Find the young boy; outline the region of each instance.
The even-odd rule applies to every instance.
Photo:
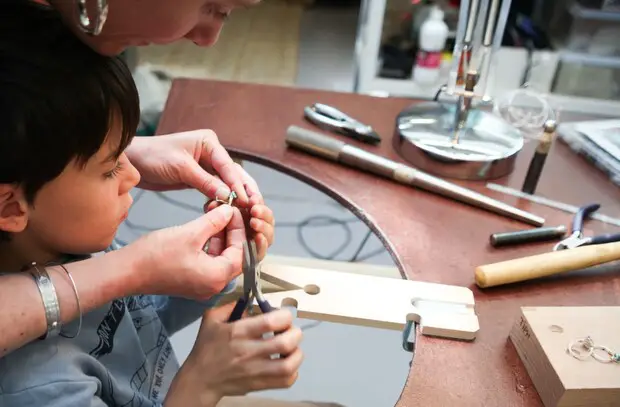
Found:
[[[13,15],[0,15],[0,272],[17,270],[34,262],[42,265],[67,262],[101,251],[110,245],[132,202],[129,192],[139,181],[139,175],[123,152],[132,139],[139,120],[139,100],[131,74],[121,59],[99,56],[76,38],[50,8],[25,0],[13,3]],[[177,298],[150,296],[138,296],[114,301],[107,306],[84,315],[81,331],[76,338],[70,338],[78,329],[78,320],[62,328],[63,335],[31,343],[0,359],[0,406],[153,406],[161,404],[178,368],[168,336],[198,318],[216,299],[205,304]]]

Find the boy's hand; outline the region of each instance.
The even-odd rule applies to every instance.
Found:
[[[253,391],[291,387],[296,382],[303,356],[299,346],[303,335],[300,329],[292,325],[292,315],[287,310],[279,310],[266,314],[249,317],[230,323],[225,322],[236,304],[232,303],[205,313],[195,344],[188,358],[175,378],[166,398],[165,406],[215,406],[220,399],[225,396],[243,395]],[[263,334],[282,330],[281,334],[264,339]],[[289,355],[281,359],[270,359],[273,354]]]
[[[159,191],[192,188],[197,189],[211,199],[228,197],[231,189],[237,193],[239,206],[243,208],[249,208],[251,198],[261,195],[255,180],[240,166],[234,162],[221,144],[213,131],[203,129],[162,136],[152,137],[135,137],[131,144],[126,151],[128,158],[137,169],[141,176],[140,188]]]
[[[239,209],[227,205],[223,205],[188,223],[156,231],[143,236],[119,251],[126,253],[135,270],[134,277],[137,281],[134,285],[139,293],[159,294],[184,297],[199,300],[204,300],[219,292],[231,281],[242,272],[243,244],[246,238],[244,221]],[[207,241],[216,235],[220,236],[218,252],[210,247],[209,253],[205,253],[203,249]]]

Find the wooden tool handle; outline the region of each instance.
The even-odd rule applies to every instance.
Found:
[[[593,266],[620,259],[620,242],[588,246],[558,251],[491,264],[479,266],[475,269],[475,279],[478,286],[483,288],[524,281]]]

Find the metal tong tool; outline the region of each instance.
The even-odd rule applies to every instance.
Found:
[[[228,321],[231,322],[241,319],[243,315],[251,306],[255,298],[262,313],[267,313],[275,310],[264,297],[260,284],[260,269],[257,263],[257,251],[255,242],[249,238],[244,243],[243,275],[244,279],[243,284],[244,285],[243,296],[237,302],[230,316]]]
[[[255,299],[261,312],[266,313],[271,312],[277,309],[270,304],[263,294],[260,283],[261,278],[260,269],[257,260],[257,249],[255,243],[249,236],[244,244],[243,274],[244,280],[243,284],[244,288],[242,297],[239,298],[229,317],[228,322],[233,322],[241,319],[246,311],[251,311]],[[288,355],[276,355],[281,359]],[[274,332],[275,336],[282,332]]]
[[[594,236],[584,236],[583,231],[584,222],[589,216],[600,208],[600,204],[589,204],[579,208],[573,219],[571,233],[571,235],[554,246],[553,251],[565,250],[588,245],[595,245],[620,241],[620,233],[614,234],[606,234]]]
[[[381,138],[372,127],[354,119],[336,108],[320,103],[314,103],[313,105],[305,107],[304,114],[307,120],[324,129],[337,132],[355,139],[362,142],[370,144],[377,144],[381,142]]]
[[[267,313],[275,310],[264,297],[260,284],[260,268],[257,261],[258,255],[255,241],[251,237],[251,229],[246,222],[246,240],[243,244],[243,270],[244,284],[243,295],[237,302],[229,317],[228,322],[236,321],[242,318],[244,313],[249,310],[255,298],[262,313]],[[226,200],[217,198],[214,200],[219,203],[232,206],[233,202],[237,197],[236,193],[232,191]]]

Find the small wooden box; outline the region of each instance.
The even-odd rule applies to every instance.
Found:
[[[510,333],[510,337],[537,391],[546,407],[611,407],[620,406],[620,363],[602,363],[591,357],[584,361],[572,357],[567,350],[568,344],[577,339],[590,336],[595,344],[608,346],[612,351],[620,352],[620,307],[522,307],[520,315]]]

